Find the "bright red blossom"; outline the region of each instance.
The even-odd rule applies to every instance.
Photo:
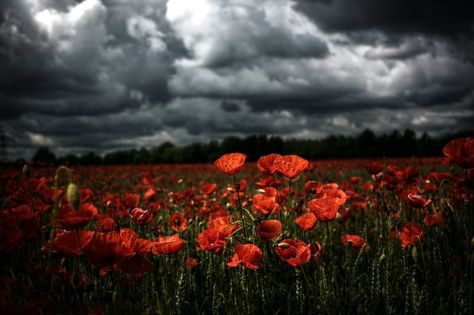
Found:
[[[315,215],[313,213],[309,212],[310,213],[306,213],[298,217],[294,220],[297,225],[304,231],[308,231],[312,229],[315,225],[317,221],[317,219]]]
[[[264,188],[264,193],[259,194],[255,195],[252,199],[252,209],[255,214],[270,215],[270,214],[279,213],[280,209],[280,206],[277,201],[278,193],[276,189],[272,187]]]
[[[257,162],[257,166],[258,168],[262,173],[267,175],[275,173],[277,170],[273,164],[276,158],[281,158],[281,154],[277,154],[273,153],[275,154],[271,154],[260,157]]]
[[[263,257],[263,254],[260,248],[253,244],[237,244],[235,249],[235,253],[232,257],[230,262],[226,263],[230,267],[235,267],[241,263],[243,264],[246,269],[254,270],[258,268],[261,261]]]
[[[228,153],[230,154],[225,154],[223,155],[217,160],[214,163],[218,169],[225,173],[229,175],[234,175],[240,171],[244,164],[246,159],[246,155],[241,153]]]
[[[262,241],[265,241],[274,239],[281,235],[282,231],[282,225],[280,221],[278,220],[266,220],[261,222],[258,226],[256,230],[257,234]]]
[[[284,177],[292,179],[299,175],[309,167],[309,162],[302,158],[297,155],[286,155],[275,158],[274,163],[273,161],[273,166],[280,175]]]
[[[325,222],[334,220],[337,214],[337,212],[340,206],[345,203],[346,199],[345,193],[340,190],[334,189],[328,191],[329,193],[324,195],[320,198],[314,199],[308,202],[308,207],[311,212],[316,216],[319,221]]]
[[[308,262],[311,257],[311,253],[310,246],[302,241],[294,239],[286,239],[281,241],[275,249],[276,254],[284,261],[293,266],[298,267]]]

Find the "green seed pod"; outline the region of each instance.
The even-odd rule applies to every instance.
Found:
[[[29,178],[31,174],[31,169],[29,165],[28,164],[24,164],[22,171],[25,177]]]
[[[68,184],[67,189],[67,199],[70,204],[73,208],[77,210],[79,206],[80,202],[80,194],[78,186],[74,183],[72,182]]]

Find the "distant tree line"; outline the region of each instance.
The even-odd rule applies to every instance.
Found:
[[[474,131],[468,131],[436,137],[432,137],[425,133],[418,138],[414,131],[408,129],[402,132],[395,130],[391,132],[378,135],[370,130],[365,130],[359,134],[353,136],[333,135],[320,139],[284,139],[277,136],[255,135],[243,138],[235,137],[228,137],[219,142],[211,141],[206,144],[196,143],[179,147],[169,142],[165,142],[156,147],[114,151],[101,156],[94,152],[78,155],[73,154],[57,157],[52,150],[47,147],[39,147],[32,159],[34,161],[50,163],[93,165],[102,164],[137,164],[160,163],[201,163],[212,162],[224,153],[235,152],[241,152],[247,154],[249,161],[256,161],[260,156],[272,153],[289,154],[296,154],[308,159],[355,158],[403,157],[414,156],[441,156],[444,144],[457,137],[474,136]]]

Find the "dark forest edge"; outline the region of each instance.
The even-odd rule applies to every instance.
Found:
[[[259,157],[270,153],[291,154],[296,154],[310,160],[321,159],[402,157],[417,156],[439,156],[444,145],[453,139],[461,137],[474,136],[474,131],[472,130],[432,137],[425,133],[418,138],[413,130],[407,129],[402,132],[395,130],[391,132],[378,135],[369,129],[353,136],[333,135],[320,139],[284,139],[277,136],[255,135],[242,138],[232,136],[219,141],[211,141],[206,144],[196,143],[179,147],[167,141],[156,147],[114,151],[102,155],[92,152],[80,155],[70,154],[64,156],[56,157],[55,153],[48,147],[39,147],[32,158],[34,162],[54,163],[72,165],[92,165],[174,163],[203,163],[212,162],[224,153],[233,152],[241,152],[247,154],[249,161],[256,161]]]

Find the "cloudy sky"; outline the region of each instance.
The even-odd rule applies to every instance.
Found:
[[[367,128],[380,132],[409,128],[434,135],[468,128],[474,121],[474,10],[471,0],[211,0],[0,0],[0,132],[15,140],[16,144],[10,151],[11,156],[30,156],[39,145],[50,146],[59,154],[92,150],[99,152],[142,146],[155,146],[167,140],[180,145],[234,135],[267,134],[299,138],[322,137],[329,134],[353,134]]]

